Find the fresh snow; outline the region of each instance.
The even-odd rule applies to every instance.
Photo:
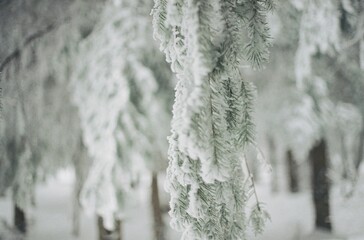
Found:
[[[341,193],[340,187],[336,187],[332,192],[333,216],[333,225],[336,232],[333,236],[319,231],[313,232],[313,211],[310,193],[307,189],[298,194],[278,193],[273,195],[265,184],[258,184],[258,192],[260,199],[265,202],[272,219],[268,224],[262,236],[249,238],[249,240],[344,240],[364,240],[364,175],[362,174],[357,190],[351,198],[345,198]],[[36,206],[29,215],[29,232],[26,240],[96,240],[96,220],[94,216],[81,215],[81,222],[80,237],[76,238],[71,235],[72,223],[72,196],[74,176],[71,171],[59,171],[56,177],[50,179],[45,183],[37,185],[36,192]],[[134,207],[129,210],[123,227],[125,240],[145,240],[152,239],[152,225],[148,197],[148,189],[141,189],[139,196],[141,200],[136,202]],[[0,198],[0,219],[5,220],[0,222],[0,240],[21,240],[10,227],[12,222],[12,206],[9,195]],[[179,234],[168,228],[167,240],[179,240]],[[169,218],[165,214],[165,221],[168,225]]]

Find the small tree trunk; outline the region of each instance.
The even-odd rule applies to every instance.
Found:
[[[80,226],[81,218],[80,220],[81,207],[79,202],[80,194],[82,186],[81,185],[81,181],[79,180],[80,176],[79,174],[80,174],[77,168],[78,167],[76,163],[75,165],[76,179],[74,187],[73,200],[73,204],[72,223],[72,234],[76,237],[78,237],[80,233]]]
[[[359,137],[359,141],[358,152],[357,158],[355,163],[355,167],[356,171],[358,171],[361,163],[363,161],[364,153],[364,126],[363,129],[362,129]]]
[[[158,182],[158,176],[155,172],[152,175],[152,180],[151,201],[153,213],[154,227],[154,239],[157,240],[163,240],[165,239],[164,234],[164,225],[162,217],[162,213],[160,205]]]
[[[298,180],[298,166],[296,161],[295,161],[291,150],[288,150],[287,153],[287,162],[288,168],[289,186],[290,192],[295,193],[299,191]]]
[[[342,175],[343,179],[349,179],[349,175],[350,171],[349,162],[348,154],[347,150],[343,133],[341,133],[340,138],[341,149],[342,165]]]
[[[26,215],[24,211],[16,204],[14,206],[14,225],[16,229],[22,233],[26,233],[27,229]]]
[[[332,230],[330,215],[329,193],[330,187],[328,176],[327,177],[328,162],[326,150],[326,144],[323,139],[315,146],[314,146],[310,153],[310,157],[312,168],[312,191],[315,210],[315,218],[316,216],[315,225],[316,227],[330,231]]]
[[[99,240],[122,240],[122,224],[121,220],[115,220],[115,223],[114,230],[109,230],[105,229],[103,221],[103,218],[100,216],[98,216],[97,219],[99,234]]]
[[[269,159],[272,166],[273,171],[272,172],[271,187],[271,191],[274,193],[278,192],[278,165],[276,152],[276,148],[273,140],[272,137],[268,137],[269,157],[270,155]]]
[[[75,237],[79,236],[80,230],[81,220],[80,216],[81,212],[81,205],[79,200],[80,198],[82,188],[87,176],[89,169],[89,160],[86,149],[83,143],[82,137],[80,135],[79,146],[75,152],[73,156],[73,161],[76,179],[74,184],[73,203],[73,217],[72,232]]]
[[[74,199],[73,210],[72,223],[72,234],[76,237],[78,237],[80,232],[80,209],[79,204],[77,199]]]
[[[117,237],[114,239],[118,240],[122,240],[122,221],[120,219],[116,219],[118,220],[115,220],[115,232],[117,233]]]

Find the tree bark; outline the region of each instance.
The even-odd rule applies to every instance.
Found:
[[[299,191],[298,178],[298,165],[296,161],[295,161],[291,150],[288,150],[286,156],[288,169],[289,185],[290,192],[295,193],[296,193]]]
[[[121,220],[115,220],[114,226],[114,230],[109,230],[104,227],[103,219],[100,215],[99,217],[98,215],[97,220],[99,235],[99,240],[122,240],[122,224]]]
[[[154,240],[163,240],[165,239],[164,232],[164,225],[162,217],[162,213],[160,204],[158,182],[158,176],[155,172],[152,175],[152,182],[151,197],[151,201],[153,213],[154,227]]]
[[[310,153],[310,157],[312,169],[312,189],[313,199],[315,210],[315,224],[316,228],[324,229],[331,232],[332,228],[330,216],[330,206],[329,199],[330,183],[327,174],[328,166],[328,162],[326,150],[326,144],[323,138],[319,143],[311,149]]]
[[[22,209],[16,204],[14,204],[14,225],[17,230],[22,233],[26,233],[27,229],[26,215],[23,209]]]

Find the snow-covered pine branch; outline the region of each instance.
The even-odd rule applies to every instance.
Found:
[[[172,134],[169,139],[170,143],[169,155],[170,159],[166,187],[171,196],[171,208],[172,226],[176,229],[184,232],[183,239],[246,239],[247,218],[245,213],[252,186],[245,181],[251,177],[244,173],[243,155],[246,145],[255,144],[252,114],[255,89],[251,83],[243,80],[239,70],[240,63],[245,60],[249,60],[254,68],[260,67],[267,58],[269,38],[266,16],[272,5],[272,1],[234,1],[168,0],[155,0],[155,6],[153,10],[155,37],[162,41],[160,45],[178,78],[172,124]]]
[[[113,229],[114,218],[122,218],[125,208],[131,201],[133,187],[141,171],[147,170],[155,173],[166,167],[166,154],[168,147],[166,139],[170,120],[170,109],[169,104],[172,93],[172,75],[168,65],[164,60],[163,54],[158,51],[158,44],[152,39],[151,19],[149,13],[153,3],[149,1],[122,1],[119,6],[116,1],[105,6],[101,18],[94,28],[91,34],[77,45],[73,58],[75,68],[72,74],[72,88],[74,100],[79,109],[83,134],[83,139],[93,161],[88,178],[81,194],[82,203],[86,209],[101,216],[107,229]]]
[[[313,80],[312,61],[312,57],[319,52],[323,54],[331,54],[336,50],[340,48],[340,18],[338,8],[339,1],[326,1],[306,0],[302,2],[302,14],[300,22],[301,22],[299,29],[299,45],[297,50],[295,64],[296,62],[295,71],[298,88],[305,89],[310,85]]]

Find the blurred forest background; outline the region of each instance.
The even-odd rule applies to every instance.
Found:
[[[0,236],[0,240],[23,239],[35,240],[56,239],[115,239],[124,240],[147,239],[170,240],[179,239],[181,235],[169,227],[169,196],[163,189],[168,161],[168,141],[175,87],[177,80],[153,36],[152,18],[150,14],[154,4],[153,0],[0,0]],[[249,239],[289,240],[294,239],[364,239],[364,123],[364,2],[360,0],[284,0],[276,2],[276,8],[268,17],[272,38],[269,63],[258,72],[245,65],[240,66],[246,79],[257,86],[257,97],[254,113],[257,132],[257,142],[265,159],[270,163],[271,171],[254,157],[248,157],[260,200],[264,203],[271,217],[263,234]]]

